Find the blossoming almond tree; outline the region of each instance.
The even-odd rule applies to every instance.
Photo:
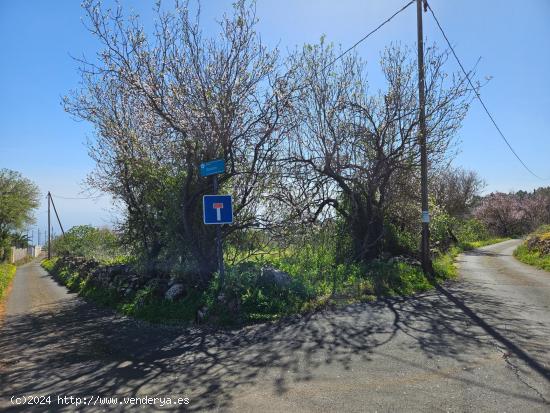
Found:
[[[103,10],[97,1],[84,2],[90,31],[103,44],[96,60],[80,60],[81,87],[65,99],[65,108],[70,113],[93,124],[96,132],[89,144],[90,153],[97,166],[88,179],[92,186],[109,193],[122,202],[125,212],[123,226],[128,239],[142,257],[146,272],[153,275],[171,272],[175,268],[186,274],[190,282],[205,287],[216,269],[213,228],[202,225],[202,196],[212,192],[211,180],[199,176],[199,163],[222,157],[226,162],[226,173],[219,177],[220,191],[233,194],[235,225],[223,227],[224,238],[248,228],[269,226],[264,205],[270,193],[277,151],[284,128],[282,121],[286,95],[281,93],[282,77],[277,66],[278,52],[266,49],[254,29],[257,21],[253,5],[240,1],[234,3],[233,14],[221,19],[219,35],[213,38],[204,37],[199,26],[200,11],[191,16],[188,4],[177,2],[174,11],[167,12],[156,6],[158,20],[152,33],[148,35],[136,16],[125,17],[121,9]]]

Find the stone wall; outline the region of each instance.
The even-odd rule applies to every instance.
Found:
[[[134,295],[139,290],[143,288],[148,287],[152,290],[154,295],[163,296],[172,284],[167,280],[153,279],[139,275],[130,266],[121,264],[113,265],[105,265],[93,260],[89,260],[81,257],[59,257],[54,268],[54,273],[63,269],[67,269],[70,273],[77,273],[79,278],[87,281],[87,285],[106,290],[115,291],[119,297],[129,297]]]
[[[27,248],[21,248],[11,247],[10,262],[12,264],[23,259],[27,257],[28,253],[28,252]]]

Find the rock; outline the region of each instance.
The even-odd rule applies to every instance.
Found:
[[[390,264],[396,264],[400,262],[415,266],[421,266],[420,262],[416,259],[412,257],[402,256],[397,256],[390,258],[387,262]]]
[[[185,292],[185,287],[181,284],[173,284],[165,293],[164,298],[170,301],[173,301],[183,296]]]
[[[208,307],[206,306],[204,306],[197,311],[196,320],[197,324],[203,323],[208,314]]]
[[[151,291],[153,295],[154,296],[158,298],[164,298],[165,293],[169,290],[167,283],[163,280],[156,278],[150,278],[152,279],[144,280],[143,285]]]
[[[108,271],[110,275],[125,275],[129,273],[129,268],[127,265],[123,264],[119,264],[117,265],[112,265],[107,267],[107,271]]]
[[[539,234],[530,237],[526,242],[527,248],[531,251],[538,251],[542,255],[550,255],[550,232]]]
[[[264,267],[261,269],[261,273],[259,281],[263,284],[268,285],[272,285],[276,286],[280,288],[287,288],[292,284],[292,279],[288,273],[276,269],[271,267]]]

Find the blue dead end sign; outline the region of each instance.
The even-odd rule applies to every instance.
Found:
[[[233,220],[232,199],[231,195],[203,195],[203,208],[204,224],[231,224]]]

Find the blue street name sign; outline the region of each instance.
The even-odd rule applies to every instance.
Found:
[[[232,199],[231,195],[203,195],[203,210],[204,224],[231,224],[233,220]]]
[[[218,159],[207,162],[200,163],[200,176],[204,177],[212,175],[224,173],[225,171],[225,159]]]

